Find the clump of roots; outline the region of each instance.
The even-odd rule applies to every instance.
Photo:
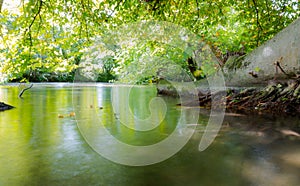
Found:
[[[194,104],[191,106],[199,106],[207,108],[216,107],[226,106],[226,109],[232,111],[236,112],[259,113],[283,113],[290,114],[294,115],[300,112],[300,80],[293,80],[283,83],[277,83],[273,82],[264,88],[248,88],[241,90],[229,89],[225,92],[221,93],[219,92],[211,94],[211,93],[204,95],[200,93],[198,102],[193,101],[192,103],[183,103],[182,106],[189,106],[190,104]],[[218,100],[218,102],[212,102],[212,100]],[[222,97],[219,95],[223,95]]]

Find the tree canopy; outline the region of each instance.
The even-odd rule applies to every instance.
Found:
[[[3,0],[0,0],[0,41],[0,69],[1,81],[67,81],[71,80],[82,59],[85,49],[91,46],[97,38],[104,36],[111,30],[117,28],[122,25],[144,20],[152,20],[169,22],[184,27],[200,37],[206,43],[210,46],[217,57],[222,61],[226,52],[249,52],[272,37],[298,17],[300,13],[298,0],[248,0],[244,1],[222,0],[127,0],[112,0],[108,1],[100,0],[20,0],[19,11],[14,12],[10,11],[3,6]],[[174,60],[188,69],[188,59],[191,55],[166,45],[153,42],[145,42],[130,48],[123,48],[119,51],[117,46],[109,51],[113,52],[106,56],[104,63],[99,70],[98,81],[105,81],[113,79],[131,70],[125,67],[125,71],[119,70],[121,65],[126,67],[135,60],[137,56],[147,50],[160,51],[155,53],[157,57],[168,54]],[[147,76],[153,76],[150,72]]]

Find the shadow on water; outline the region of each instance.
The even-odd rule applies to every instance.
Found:
[[[111,103],[110,91],[111,85],[97,84],[86,86],[67,84],[35,84],[33,88],[24,94],[22,99],[17,99],[19,91],[18,86],[10,85],[0,87],[0,100],[13,105],[17,108],[0,113],[0,185],[206,185],[300,185],[300,146],[298,133],[300,128],[299,119],[294,117],[290,118],[236,115],[228,113],[224,121],[223,126],[216,139],[210,147],[202,152],[198,152],[198,146],[208,119],[207,113],[201,114],[195,133],[182,150],[167,160],[157,164],[140,167],[125,166],[110,162],[96,153],[86,142],[77,127],[76,120],[84,120],[88,116],[83,110],[96,109],[102,124],[118,139],[134,145],[147,145],[162,140],[172,132],[176,126],[180,109],[174,105],[179,101],[172,98],[164,97],[168,106],[167,114],[162,125],[148,132],[137,132],[129,129],[116,122]],[[143,88],[136,93],[142,97],[129,101],[133,112],[145,117],[149,114],[149,109],[142,106],[148,105],[149,97],[155,96],[151,89]],[[73,104],[82,106],[82,111],[75,116],[69,114],[74,111]],[[79,95],[80,99],[72,100],[73,94]]]

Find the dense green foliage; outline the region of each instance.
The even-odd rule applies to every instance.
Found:
[[[98,0],[22,0],[18,12],[12,12],[2,7],[0,18],[1,25],[0,64],[1,81],[71,81],[75,71],[79,66],[82,56],[86,53],[85,49],[93,45],[97,37],[102,37],[121,25],[143,20],[151,20],[164,21],[182,26],[201,37],[201,39],[209,45],[220,61],[224,61],[223,56],[228,51],[243,51],[248,52],[273,36],[299,16],[299,2],[295,0],[250,0],[244,1],[222,0],[208,0],[204,1],[196,0],[114,0],[107,1]],[[189,71],[187,60],[192,54],[165,44],[147,41],[128,48],[105,46],[111,53],[105,57],[100,66],[96,70],[99,76],[95,80],[106,81],[118,77],[123,77],[132,71],[132,79],[136,77],[134,72],[138,71],[139,61],[143,56],[145,52],[149,52],[158,59],[167,55],[167,59],[173,61]],[[157,59],[156,63],[152,62],[143,66],[145,79],[149,80],[156,75],[158,68],[152,68],[164,64]],[[129,66],[135,63],[134,69]],[[197,73],[193,76],[203,76]]]

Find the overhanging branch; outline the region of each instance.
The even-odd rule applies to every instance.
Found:
[[[39,16],[43,5],[43,1],[42,0],[38,1],[40,2],[39,6],[38,11],[35,15],[32,21],[29,26],[26,30],[25,34],[28,32],[30,32],[31,28],[33,25],[37,17],[38,16]]]
[[[257,45],[258,47],[260,38],[259,35],[260,37],[260,31],[264,30],[263,29],[259,21],[259,12],[258,7],[256,1],[257,0],[252,0],[252,2],[253,2],[256,14],[256,19],[257,25],[259,29],[258,30]]]

